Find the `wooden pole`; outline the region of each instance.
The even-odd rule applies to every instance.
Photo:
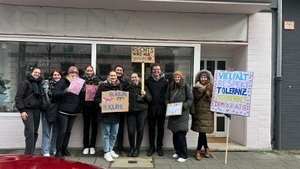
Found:
[[[227,117],[227,132],[226,143],[225,158],[225,164],[227,164],[228,150],[228,145],[229,135],[230,123],[230,119],[231,118]]]
[[[145,63],[143,62],[142,61],[141,75],[142,76],[141,83],[141,90],[144,91],[144,74],[145,70],[144,72],[145,67]]]

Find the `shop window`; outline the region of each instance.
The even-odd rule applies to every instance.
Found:
[[[111,70],[112,70],[111,64],[98,64],[97,71],[97,75],[100,76],[101,79],[105,80],[107,77],[108,72]]]
[[[60,69],[67,72],[69,66],[73,65],[77,66],[79,70],[84,69],[87,65],[91,65],[91,44],[80,44],[60,43],[38,42],[40,43],[32,42],[19,42],[7,41],[5,42],[0,42],[0,87],[0,112],[9,112],[16,111],[14,100],[18,85],[21,81],[25,80],[26,76],[30,72],[33,67],[40,67],[42,71],[42,77],[47,78],[53,69]]]

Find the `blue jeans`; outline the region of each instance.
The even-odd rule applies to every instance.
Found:
[[[115,143],[116,141],[117,135],[118,133],[119,123],[106,123],[102,122],[101,125],[102,137],[103,151],[106,152],[112,151]]]
[[[28,116],[26,120],[22,120],[24,125],[25,125],[24,133],[25,137],[25,144],[26,146],[25,150],[25,154],[34,154],[36,143],[38,136],[38,131],[40,120],[40,110],[38,109],[26,109],[25,112],[26,112]]]
[[[53,124],[49,124],[46,118],[45,112],[42,112],[42,137],[41,152],[42,154],[46,154],[52,152],[52,153],[56,152],[56,142],[58,133],[58,129],[57,122],[56,122]],[[51,145],[50,142],[50,138],[51,140]]]

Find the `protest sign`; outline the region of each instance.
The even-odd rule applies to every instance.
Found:
[[[107,92],[102,92],[102,103],[101,101],[102,107],[102,113],[106,113],[121,112],[128,112],[129,106],[129,92],[123,91],[105,91]]]
[[[182,113],[182,108],[183,102],[177,102],[175,103],[171,103],[167,104],[167,107],[166,116],[172,116],[181,115]]]
[[[98,87],[97,85],[86,85],[86,88],[85,101],[94,101],[94,98],[97,91]]]
[[[243,116],[250,116],[250,108],[251,96],[253,77],[253,72],[233,71],[220,70],[216,70],[214,76],[214,83],[212,100],[211,105],[211,111],[227,114],[231,114]]]
[[[155,48],[153,47],[132,47],[131,57],[132,61],[132,62],[147,63],[154,63],[155,61]]]
[[[69,86],[69,92],[73,93],[77,95],[79,95],[80,92],[82,88],[85,81],[85,80],[82,79],[78,77],[74,77],[72,80],[71,84]]]

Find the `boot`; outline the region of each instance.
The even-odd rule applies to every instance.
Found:
[[[133,157],[138,157],[139,155],[139,148],[135,148],[133,153],[132,156]]]
[[[63,156],[67,156],[67,157],[71,156],[71,153],[66,149],[68,148],[63,148],[62,153]]]
[[[210,151],[208,147],[207,149],[206,147],[204,156],[207,158],[211,157],[210,156]]]
[[[57,150],[56,154],[55,152],[55,157],[58,158],[63,158],[65,156],[63,156],[61,151],[59,150]]]
[[[196,150],[196,155],[195,156],[196,160],[199,160],[197,161],[201,160],[201,150]]]

